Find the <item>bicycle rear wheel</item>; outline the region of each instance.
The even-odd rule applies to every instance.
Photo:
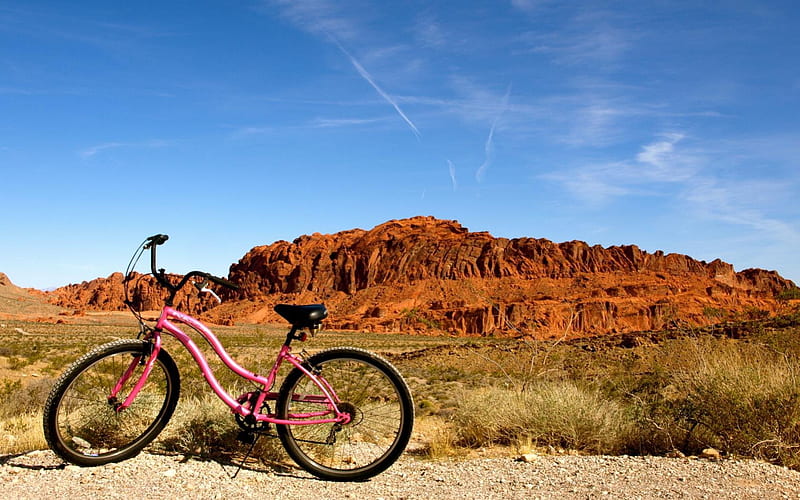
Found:
[[[83,466],[96,466],[127,459],[135,455],[156,437],[170,419],[179,398],[180,384],[179,372],[171,356],[162,348],[144,386],[127,409],[116,411],[115,404],[123,402],[142,373],[149,348],[148,343],[140,340],[119,340],[96,348],[74,362],[56,382],[45,404],[43,423],[46,440],[52,449],[66,461]],[[112,390],[126,371],[130,368],[134,369],[116,398],[109,398]]]
[[[328,382],[335,392],[337,405],[340,410],[350,414],[351,420],[348,424],[277,425],[278,434],[287,452],[299,466],[320,478],[338,481],[361,480],[371,477],[385,470],[400,457],[408,442],[413,428],[414,408],[411,393],[398,371],[385,359],[362,349],[350,348],[335,348],[320,352],[309,359],[307,364],[311,371]],[[277,416],[282,419],[291,419],[303,414],[327,412],[326,419],[333,415],[327,403],[302,401],[309,396],[318,396],[323,394],[313,380],[296,367],[287,376],[281,387],[277,404]]]

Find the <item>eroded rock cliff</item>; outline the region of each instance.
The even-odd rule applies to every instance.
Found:
[[[652,329],[680,323],[703,325],[734,317],[772,314],[781,306],[775,295],[795,285],[772,271],[750,269],[736,273],[731,265],[718,260],[708,263],[678,254],[648,253],[632,245],[605,248],[576,241],[558,243],[536,238],[503,239],[484,232],[470,232],[457,222],[426,217],[389,221],[370,230],[355,229],[331,235],[315,234],[252,249],[230,269],[229,279],[241,285],[239,292],[226,292],[229,302],[206,313],[215,320],[280,321],[270,308],[277,302],[325,302],[332,311],[328,326],[378,331],[437,332],[478,335],[495,334],[528,335],[535,337],[574,336]]]
[[[463,335],[522,335],[536,338],[569,337],[657,329],[677,324],[700,325],[773,314],[785,304],[774,297],[795,285],[772,271],[749,269],[736,273],[731,265],[718,260],[708,263],[678,254],[648,253],[632,245],[603,248],[578,241],[559,243],[533,238],[503,239],[484,232],[470,232],[455,221],[417,217],[409,219],[389,221],[370,230],[355,229],[330,235],[316,234],[253,248],[230,268],[229,279],[240,285],[239,291],[217,290],[227,300],[218,308],[210,297],[192,298],[186,292],[177,297],[181,307],[217,323],[283,321],[271,310],[275,303],[325,302],[331,311],[327,324],[330,328],[417,333],[447,333]],[[111,276],[64,287],[46,295],[52,303],[75,310],[124,310],[123,275],[117,272]],[[142,310],[158,310],[167,295],[147,276],[135,275],[130,299]]]

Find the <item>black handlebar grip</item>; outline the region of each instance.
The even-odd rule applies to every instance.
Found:
[[[147,238],[147,241],[153,246],[161,245],[162,244],[168,240],[169,236],[164,234],[157,234]]]
[[[215,283],[228,288],[233,289],[239,289],[238,285],[232,282],[225,279],[221,278],[208,274],[206,274],[206,278]]]

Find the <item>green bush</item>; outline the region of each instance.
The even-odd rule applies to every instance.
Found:
[[[777,294],[776,298],[779,300],[793,300],[800,299],[800,288],[796,287],[792,287],[784,290]]]

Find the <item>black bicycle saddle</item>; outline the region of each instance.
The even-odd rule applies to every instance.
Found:
[[[292,326],[300,329],[318,326],[328,315],[328,310],[324,304],[297,305],[279,304],[274,307],[274,311],[288,321]]]

